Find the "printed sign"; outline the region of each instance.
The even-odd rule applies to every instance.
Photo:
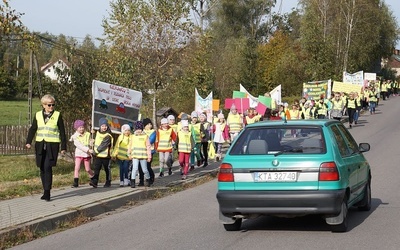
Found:
[[[93,80],[92,85],[93,102],[92,113],[92,121],[94,129],[99,129],[99,119],[103,117],[107,119],[109,127],[113,133],[120,133],[120,129],[123,124],[128,124],[132,125],[139,117],[139,111],[142,101],[142,93],[138,91],[132,90],[124,87],[111,84],[95,80]]]
[[[354,84],[348,83],[346,83],[334,81],[333,86],[333,91],[336,92],[343,92],[348,94],[351,92],[356,92],[359,94],[360,94],[362,87],[362,86]]]

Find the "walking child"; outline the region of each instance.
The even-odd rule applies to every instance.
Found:
[[[148,135],[143,132],[144,127],[142,121],[137,121],[135,124],[135,130],[128,148],[129,159],[132,160],[132,166],[131,185],[132,189],[136,187],[135,183],[136,177],[138,171],[139,163],[144,175],[145,180],[146,178],[146,183],[149,188],[151,184],[149,172],[147,168],[147,162],[151,162],[151,156],[152,158],[151,150],[151,146]]]
[[[129,184],[129,179],[128,175],[129,165],[128,149],[131,138],[131,129],[129,125],[128,124],[124,124],[121,128],[121,133],[118,138],[115,144],[114,149],[112,154],[112,158],[117,160],[118,162],[120,173],[120,187],[128,186]]]
[[[91,155],[94,151],[90,147],[90,138],[91,134],[85,130],[85,124],[83,120],[75,120],[74,125],[75,133],[71,136],[70,141],[72,141],[76,147],[75,152],[75,161],[74,178],[73,187],[79,187],[79,172],[82,162],[83,162],[85,169],[91,179],[95,175],[90,166],[91,162]]]
[[[218,120],[213,126],[214,139],[213,140],[216,145],[216,161],[219,161],[222,157],[222,147],[224,143],[230,139],[229,130],[227,125],[226,124],[224,116],[222,113],[219,113],[217,117],[218,117]]]
[[[177,141],[176,143],[178,152],[179,162],[180,165],[182,169],[183,177],[182,175],[182,180],[186,180],[189,169],[189,161],[191,153],[194,149],[194,147],[195,143],[190,130],[189,129],[189,124],[187,120],[182,120],[181,122],[182,128],[178,131],[177,136]]]
[[[170,154],[172,154],[172,145],[176,140],[176,135],[173,129],[169,126],[168,121],[166,118],[162,118],[164,119],[161,119],[161,125],[159,129],[157,131],[156,148],[159,153],[160,176],[160,177],[164,176],[164,167],[168,165],[168,174],[171,175],[172,173],[172,166],[168,164],[168,160],[170,159]]]
[[[95,132],[94,147],[94,157],[95,155],[94,166],[95,170],[94,172],[94,176],[89,183],[92,187],[97,188],[98,184],[100,171],[103,166],[106,176],[106,181],[104,187],[111,187],[111,168],[110,170],[111,151],[113,143],[113,138],[111,134],[111,131],[109,127],[108,122],[104,117],[99,119],[99,130]]]

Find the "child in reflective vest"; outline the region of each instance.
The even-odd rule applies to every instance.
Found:
[[[79,172],[82,162],[83,162],[85,169],[91,179],[94,175],[94,172],[92,170],[90,165],[91,161],[91,155],[93,151],[90,147],[90,133],[85,130],[85,124],[83,120],[75,120],[74,125],[75,133],[71,136],[70,141],[74,143],[75,148],[75,161],[74,178],[73,187],[79,187]]]
[[[160,178],[164,176],[164,166],[168,166],[168,174],[171,175],[172,173],[172,165],[168,165],[168,160],[170,159],[170,154],[172,154],[172,150],[173,146],[172,145],[176,140],[176,135],[172,127],[169,126],[168,121],[166,118],[162,118],[164,119],[161,119],[161,125],[159,129],[157,131],[156,148],[159,153],[160,174]]]
[[[195,143],[191,132],[189,129],[189,124],[187,120],[182,120],[181,123],[182,127],[180,131],[178,131],[177,136],[177,141],[176,143],[178,152],[179,162],[180,165],[183,170],[183,174],[182,178],[184,181],[187,177],[188,172],[189,168],[189,162],[191,153],[194,149],[195,147]]]
[[[129,180],[128,173],[129,167],[128,148],[131,138],[131,129],[129,125],[128,124],[124,124],[121,128],[121,133],[116,141],[112,155],[112,159],[116,159],[118,161],[120,173],[120,187],[128,186],[129,184]]]
[[[128,148],[128,153],[129,157],[132,161],[131,187],[134,188],[136,187],[135,183],[136,177],[138,171],[139,163],[144,175],[147,185],[149,188],[151,184],[149,172],[147,168],[147,162],[151,162],[151,156],[152,158],[151,150],[151,146],[148,135],[143,132],[144,127],[142,121],[136,121],[135,126],[135,130]]]

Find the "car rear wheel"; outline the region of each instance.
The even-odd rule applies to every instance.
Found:
[[[346,232],[348,227],[348,220],[347,216],[348,212],[347,197],[345,196],[342,202],[341,207],[341,211],[338,217],[342,217],[343,218],[341,224],[331,225],[331,231],[334,232]]]
[[[360,203],[361,205],[357,207],[359,211],[369,211],[371,208],[371,188],[370,181],[369,181],[366,186],[364,191],[364,195],[363,198]]]
[[[236,231],[240,230],[242,222],[242,221],[241,217],[240,219],[236,219],[234,223],[228,224],[223,224],[226,231]]]

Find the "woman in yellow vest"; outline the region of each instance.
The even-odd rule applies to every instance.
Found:
[[[371,116],[373,114],[375,114],[375,110],[377,103],[378,96],[379,96],[375,89],[376,88],[372,86],[369,92],[368,93],[369,108]]]
[[[72,135],[70,140],[74,143],[75,148],[75,152],[74,156],[75,160],[74,179],[73,187],[79,187],[79,172],[82,162],[84,163],[85,169],[91,179],[94,175],[94,173],[91,169],[91,155],[94,151],[90,148],[90,144],[91,134],[85,130],[85,124],[83,120],[75,120],[74,125],[75,133]]]
[[[149,187],[151,186],[150,175],[147,168],[147,162],[151,162],[151,156],[152,158],[151,150],[151,146],[148,135],[143,132],[144,127],[142,121],[136,121],[135,126],[135,130],[131,141],[129,145],[128,152],[129,157],[132,161],[131,187],[134,188],[136,187],[135,183],[136,177],[138,171],[139,163],[144,175],[146,182],[147,186]]]
[[[44,192],[43,196],[40,198],[43,200],[50,201],[50,191],[52,187],[52,167],[56,165],[61,143],[61,153],[65,155],[66,149],[66,137],[64,124],[60,112],[54,110],[55,104],[55,98],[51,95],[45,95],[41,98],[42,110],[37,112],[33,119],[32,124],[29,130],[26,142],[26,148],[30,149],[32,142],[36,134],[35,143],[36,166],[40,168],[40,175]]]
[[[178,152],[179,162],[180,165],[182,170],[182,174],[183,174],[182,178],[184,181],[187,177],[187,176],[189,169],[189,161],[191,153],[194,149],[195,142],[191,132],[189,129],[189,124],[187,120],[182,120],[181,123],[181,130],[178,131],[177,135],[177,139],[176,143]]]
[[[332,118],[340,121],[342,117],[344,111],[345,105],[345,103],[341,97],[340,93],[338,92],[336,93],[334,93],[334,97],[331,102],[332,102],[332,110],[331,114]]]
[[[352,128],[353,123],[354,119],[354,115],[359,104],[358,105],[356,98],[355,100],[354,94],[355,93],[351,92],[346,102],[345,107],[346,107],[349,118],[349,128]]]
[[[120,187],[128,186],[130,183],[129,176],[128,178],[129,165],[128,148],[130,143],[131,137],[131,127],[127,124],[125,124],[121,126],[121,133],[118,137],[114,147],[114,149],[112,153],[112,159],[116,159],[118,162],[120,173]]]
[[[103,117],[99,119],[99,130],[95,133],[94,146],[94,153],[95,157],[94,164],[95,174],[89,183],[92,187],[97,188],[98,184],[100,171],[103,166],[106,176],[106,181],[104,187],[111,187],[111,170],[110,165],[111,161],[111,152],[113,145],[113,138],[111,134],[111,131],[106,118]]]
[[[164,175],[164,166],[168,166],[168,174],[171,175],[172,173],[172,166],[167,164],[169,159],[170,159],[170,154],[172,154],[172,150],[173,146],[172,145],[176,140],[176,134],[173,129],[173,128],[169,126],[167,118],[163,118],[162,120],[161,118],[161,125],[159,129],[157,130],[156,141],[155,145],[156,149],[159,153],[160,176],[161,177],[165,176]]]

